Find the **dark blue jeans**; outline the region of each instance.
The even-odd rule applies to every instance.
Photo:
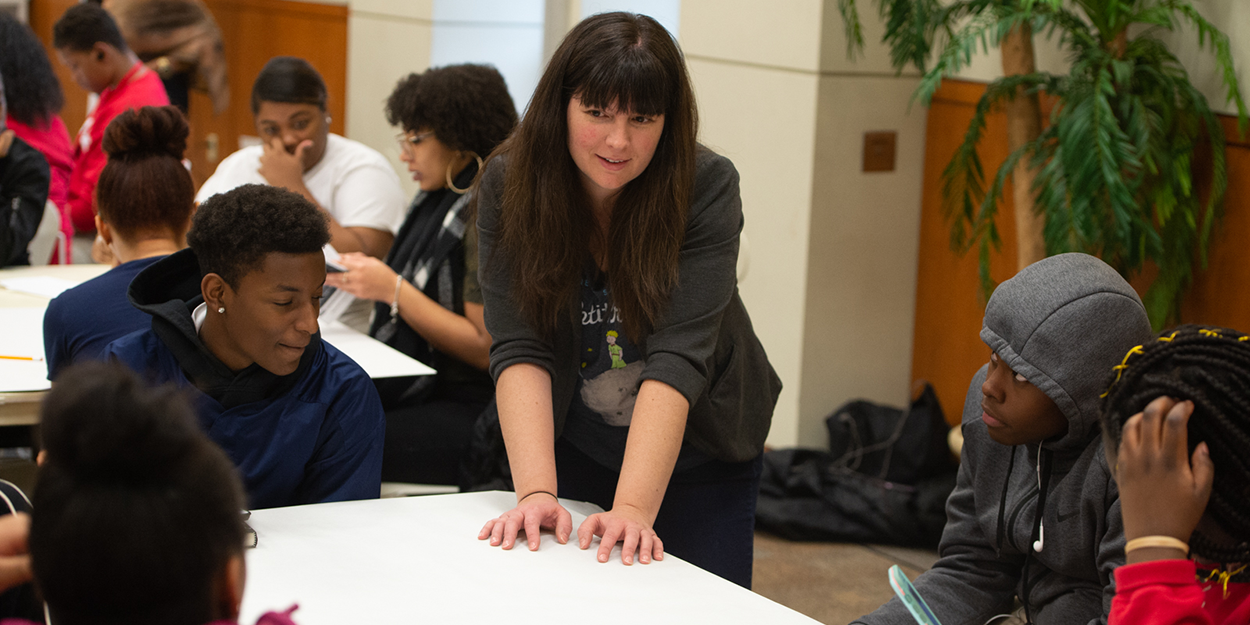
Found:
[[[750,590],[752,580],[754,519],[762,465],[762,455],[749,462],[730,463],[713,460],[672,475],[653,528],[663,542],[665,553],[674,555]],[[556,461],[560,497],[593,503],[607,510],[612,509],[619,473],[600,464],[560,438],[556,443]]]

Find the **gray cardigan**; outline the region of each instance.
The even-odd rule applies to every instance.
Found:
[[[678,390],[691,405],[684,438],[702,452],[727,462],[747,461],[761,454],[781,384],[754,332],[737,290],[735,274],[739,235],[743,222],[737,172],[729,160],[701,147],[696,162],[696,178],[684,242],[680,253],[678,282],[654,331],[638,342],[646,363],[639,380],[655,379]],[[485,304],[485,323],[492,336],[490,374],[497,380],[501,372],[514,364],[529,363],[543,367],[552,377],[552,395],[556,437],[561,433],[579,378],[581,326],[575,322],[576,302],[569,302],[568,314],[549,341],[529,326],[517,311],[510,294],[510,280],[506,255],[496,248],[505,168],[504,158],[494,158],[485,170],[479,193],[478,218],[479,244],[479,276]]]

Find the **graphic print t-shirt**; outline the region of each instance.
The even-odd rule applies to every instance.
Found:
[[[584,278],[581,287],[581,315],[582,335],[580,377],[562,436],[579,450],[610,468],[620,470],[644,361],[638,350],[625,335],[618,310],[611,303],[605,281]]]
[[[619,311],[612,304],[605,279],[583,278],[581,289],[581,325],[582,335],[580,377],[562,434],[566,441],[604,466],[617,471],[621,469],[630,425],[645,363],[642,353],[625,335]],[[674,471],[678,472],[707,461],[711,458],[683,443]]]

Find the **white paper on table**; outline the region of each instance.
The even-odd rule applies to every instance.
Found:
[[[51,299],[56,297],[67,289],[77,286],[78,282],[52,277],[34,276],[16,277],[0,279],[0,287],[13,291]]]
[[[373,379],[421,375],[431,375],[437,373],[434,369],[406,355],[375,339],[350,328],[337,321],[320,320],[322,340],[332,345],[351,358]]]
[[[16,392],[48,390],[51,386],[47,378],[47,365],[44,359],[44,351],[42,331],[43,308],[0,308],[0,328],[10,329],[0,333],[0,355],[32,358],[36,360],[15,360],[0,358],[0,392]]]
[[[323,323],[336,320],[349,308],[356,298],[347,292],[327,286],[325,290],[330,293],[322,302],[318,319]],[[322,248],[327,262],[337,262],[341,255],[328,243]]]

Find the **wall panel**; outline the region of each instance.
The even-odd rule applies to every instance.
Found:
[[[958,423],[971,375],[988,360],[989,350],[978,338],[985,304],[979,292],[975,251],[961,257],[950,249],[949,226],[941,206],[941,174],[963,137],[985,84],[960,81],[946,81],[935,97],[928,114],[912,366],[912,380],[927,379],[933,383],[949,422]],[[1213,235],[1208,269],[1200,271],[1182,306],[1182,322],[1225,325],[1250,332],[1250,247],[1247,243],[1250,226],[1250,144],[1235,139],[1235,124],[1225,117],[1229,184],[1224,217]],[[992,255],[992,278],[998,283],[1015,275],[1015,246],[1013,206],[1009,192],[999,210],[998,226],[1003,237],[1003,250]],[[1005,117],[1001,112],[990,114],[979,152],[988,177],[992,176],[1007,155]],[[1130,282],[1141,292],[1148,286],[1153,272],[1149,268]]]

